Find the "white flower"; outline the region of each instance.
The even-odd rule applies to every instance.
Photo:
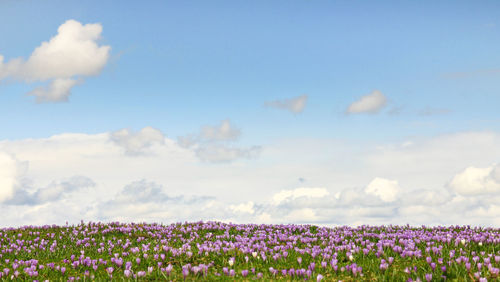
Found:
[[[351,262],[354,258],[352,255],[349,255],[349,259]]]
[[[482,242],[479,242],[478,245],[481,246],[483,245]]]
[[[257,257],[258,253],[256,252],[252,252],[252,255],[255,259]]]
[[[466,243],[465,239],[462,239],[461,242],[462,245],[465,245],[465,241]]]
[[[233,259],[229,259],[228,263],[229,263],[230,266],[233,266],[234,262],[234,260]]]

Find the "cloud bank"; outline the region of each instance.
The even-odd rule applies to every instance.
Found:
[[[58,102],[67,101],[73,87],[78,84],[83,82],[83,77],[98,75],[106,64],[109,58],[110,46],[99,46],[97,42],[101,36],[102,30],[101,24],[87,24],[83,25],[79,22],[75,20],[69,20],[58,27],[58,33],[48,41],[44,42],[34,50],[28,59],[14,58],[4,63],[4,57],[0,54],[0,81],[9,78],[22,81],[29,83],[38,82],[48,82],[46,86],[41,86],[36,88],[27,94],[36,96],[36,101],[40,103],[45,102]]]
[[[124,131],[119,142],[111,140],[112,132],[97,134],[60,134],[48,138],[0,141],[0,211],[3,226],[17,226],[25,224],[45,224],[86,221],[128,221],[173,222],[189,220],[217,220],[237,222],[272,223],[307,223],[333,226],[337,225],[388,224],[436,225],[463,224],[493,226],[500,224],[500,171],[497,162],[500,157],[500,134],[492,132],[466,132],[386,144],[345,142],[329,139],[278,140],[263,147],[259,158],[249,161],[235,160],[222,166],[203,162],[193,149],[187,148],[149,128],[138,132]],[[146,147],[151,136],[162,137],[164,141]],[[143,153],[132,158],[125,150],[130,147]],[[298,177],[308,178],[307,186],[296,181]],[[202,129],[196,137],[204,141]],[[209,138],[219,142],[216,134]],[[218,130],[224,126],[213,126]],[[129,139],[142,141],[124,141]]]

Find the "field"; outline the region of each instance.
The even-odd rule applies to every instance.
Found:
[[[490,281],[498,279],[500,263],[500,229],[453,226],[448,227],[372,226],[326,228],[309,225],[244,225],[209,222],[179,223],[168,225],[150,224],[82,223],[75,226],[29,226],[0,229],[0,280],[18,279],[43,281],[90,280],[154,280],[193,281],[197,280],[214,281],[251,280],[378,281]]]

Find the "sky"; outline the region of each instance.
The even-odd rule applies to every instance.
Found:
[[[382,224],[500,226],[500,60],[500,3],[496,1],[197,1],[48,1],[0,0],[0,215],[0,226],[59,224],[83,221],[164,222],[211,220],[238,223],[282,223],[315,224],[324,226]]]

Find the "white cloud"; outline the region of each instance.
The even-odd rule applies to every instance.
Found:
[[[315,188],[302,187],[292,190],[283,190],[273,196],[272,199],[274,205],[278,205],[290,200],[294,200],[301,197],[315,198],[319,198],[324,197],[329,195],[329,192],[324,188]]]
[[[386,104],[387,100],[385,96],[378,90],[374,90],[374,91],[367,95],[363,96],[358,100],[354,102],[347,108],[346,113],[350,114],[367,113],[376,113],[383,108]]]
[[[78,82],[83,81],[82,77],[97,75],[107,63],[109,56],[110,46],[99,46],[97,42],[100,38],[102,30],[101,24],[87,24],[83,25],[79,22],[74,20],[68,20],[58,28],[58,33],[47,42],[43,42],[40,46],[36,48],[28,59],[16,58],[4,63],[4,57],[0,55],[0,80],[9,78],[25,81],[29,83],[36,81],[49,81],[49,87],[39,87],[27,94],[36,96],[38,102],[49,102],[66,101],[72,89]]]
[[[247,201],[249,202],[238,204],[240,205],[230,205],[229,207],[232,212],[239,213],[246,213],[253,214],[255,213],[254,204],[252,201]]]
[[[496,193],[500,193],[500,178],[499,176],[500,166],[496,165],[482,168],[472,167],[468,167],[462,172],[454,176],[449,185],[452,190],[462,195],[468,196],[473,195],[489,194]]]
[[[20,185],[19,180],[24,171],[24,170],[18,160],[10,154],[0,151],[0,203],[5,202],[13,198],[16,192]]]
[[[316,212],[311,208],[303,208],[301,209],[293,210],[284,218],[287,222],[302,223],[316,222],[319,218],[316,214]]]
[[[304,109],[307,101],[308,95],[302,95],[297,97],[289,99],[279,100],[267,102],[265,104],[266,106],[278,108],[287,110],[295,114],[301,113]]]
[[[72,87],[76,85],[79,81],[72,79],[58,78],[51,81],[48,87],[38,87],[26,94],[36,96],[36,103],[49,102],[63,102],[67,101],[70,94]]]
[[[163,145],[165,142],[165,138],[163,134],[160,130],[150,127],[145,127],[138,132],[134,132],[129,129],[123,129],[110,133],[110,140],[125,150],[126,154],[131,155],[140,155],[145,154],[150,147],[156,144]]]
[[[396,200],[398,193],[400,189],[398,182],[395,180],[390,180],[382,178],[377,177],[371,181],[368,185],[365,190],[366,193],[374,195],[379,197],[385,202],[391,202]]]

